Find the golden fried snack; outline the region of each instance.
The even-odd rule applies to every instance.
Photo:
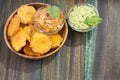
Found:
[[[28,43],[24,48],[23,50],[26,55],[31,56],[40,56],[40,53],[36,53],[32,51],[31,47],[30,47]]]
[[[28,37],[28,36],[24,30],[22,29],[20,29],[11,39],[11,44],[13,48],[17,51],[19,51],[23,48],[22,47],[26,45],[26,41]]]
[[[17,11],[19,18],[20,16],[21,22],[25,24],[32,23],[32,19],[36,11],[34,7],[33,6],[23,5],[18,9],[18,13]]]
[[[26,39],[29,41],[29,43],[32,37],[36,31],[33,27],[33,25],[27,25],[29,26],[25,26],[23,29],[29,37]]]
[[[50,39],[47,35],[37,32],[35,32],[30,42],[30,46],[32,49],[32,51],[42,54],[44,54],[50,50],[51,48],[52,43]]]
[[[52,49],[56,48],[57,46],[58,48],[63,39],[59,34],[52,34],[54,35],[50,35],[50,38],[52,42]]]
[[[23,28],[23,30],[28,34],[31,36],[34,34],[35,30],[33,27],[33,25],[30,25]]]
[[[8,27],[8,31],[7,32],[8,36],[12,37],[19,29],[20,23],[20,19],[18,15],[15,15],[11,20],[9,26]]]

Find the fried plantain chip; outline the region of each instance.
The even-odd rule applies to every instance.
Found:
[[[30,39],[31,39],[33,35],[36,31],[33,27],[33,25],[30,25],[23,28],[23,29],[29,37],[27,39],[30,43]]]
[[[23,5],[17,10],[19,11],[17,11],[19,18],[20,16],[21,22],[25,24],[32,23],[32,19],[36,11],[34,7],[33,6]]]
[[[8,27],[8,31],[7,32],[8,36],[12,37],[19,29],[20,27],[20,19],[18,15],[15,15],[11,20],[9,26]]]
[[[31,56],[40,56],[40,53],[36,53],[32,51],[31,47],[30,47],[28,43],[24,48],[23,50],[26,55]]]
[[[19,51],[23,48],[22,47],[26,45],[26,41],[28,37],[28,36],[24,30],[22,29],[20,29],[11,39],[11,44],[13,48],[17,51]]]
[[[33,25],[30,25],[23,28],[23,30],[31,36],[34,34],[35,30],[33,27]]]
[[[59,34],[52,34],[54,35],[50,35],[50,38],[52,42],[52,49],[56,48],[57,46],[58,48],[63,39]]]
[[[49,51],[51,48],[52,43],[50,39],[47,35],[37,32],[36,31],[32,38],[30,44],[30,46],[34,52],[40,53],[42,55]]]

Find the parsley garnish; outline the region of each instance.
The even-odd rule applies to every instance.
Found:
[[[102,19],[98,16],[93,16],[89,18],[89,17],[86,18],[84,22],[86,24],[90,26],[98,26],[96,25],[102,22]]]
[[[60,10],[57,6],[53,6],[49,5],[47,7],[47,12],[51,18],[55,18],[59,16],[60,12]]]

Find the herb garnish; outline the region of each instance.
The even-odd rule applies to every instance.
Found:
[[[86,25],[93,26],[98,26],[96,25],[102,22],[102,19],[98,16],[93,16],[89,18],[89,17],[86,18],[84,22]]]
[[[60,10],[57,6],[53,6],[49,5],[47,7],[47,12],[51,18],[55,18],[59,16],[60,12]]]

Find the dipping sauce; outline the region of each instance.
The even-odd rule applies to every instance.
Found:
[[[62,12],[62,11],[57,12],[55,13],[59,13],[57,17],[51,17],[49,13],[47,11],[47,7],[41,7],[43,8],[39,8],[34,16],[33,20],[34,26],[36,29],[37,30],[41,32],[51,34],[56,33],[61,30],[64,24],[64,16]]]
[[[91,5],[87,4],[83,4],[81,5],[77,5],[71,8],[68,14],[68,22],[73,29],[80,32],[84,32],[88,31],[97,26],[97,24],[98,24],[102,21],[98,14],[98,11]]]

